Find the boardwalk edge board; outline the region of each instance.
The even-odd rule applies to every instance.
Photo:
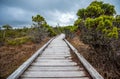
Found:
[[[104,79],[92,66],[91,64],[90,66],[90,63],[76,50],[78,49],[75,49],[65,38],[64,40],[72,50],[77,56],[78,57],[80,61],[86,69],[90,75],[93,79]]]
[[[44,49],[49,45],[54,38],[51,39],[43,46],[36,52],[34,53],[36,54],[34,54],[25,62],[16,70],[9,76],[8,77],[7,79],[15,79],[19,78],[19,77],[28,67],[36,58],[39,54],[41,54]]]

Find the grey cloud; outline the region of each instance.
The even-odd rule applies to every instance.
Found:
[[[35,11],[44,10],[42,11],[47,10],[51,10],[58,9],[62,11],[68,11],[71,7],[72,9],[72,5],[73,6],[77,3],[73,0],[69,1],[70,0],[28,0],[30,1],[24,0],[16,0],[18,1],[14,0],[2,0],[2,3],[5,5],[15,7],[20,7],[28,10]]]
[[[20,9],[22,8],[10,7],[4,6],[1,10],[0,16],[1,18],[0,25],[8,24],[13,25],[18,25],[22,24],[20,25],[27,24],[31,23],[32,14],[33,15],[37,14],[26,10]]]
[[[73,23],[76,18],[76,13],[79,8],[83,8],[88,6],[92,0],[0,0],[0,25],[9,24],[16,26],[19,25],[25,25],[32,24],[31,17],[37,14],[40,14],[41,15],[47,20],[48,24],[55,26],[58,23],[62,25],[68,25]],[[112,0],[105,0],[105,2],[108,2],[114,4],[116,7],[117,13],[120,14],[120,10],[119,9],[120,5],[118,4],[119,0],[114,1]],[[65,17],[68,16],[66,19],[68,20],[65,22],[61,21],[61,17]],[[68,15],[64,15],[68,13],[69,13]],[[74,16],[71,18],[69,17]],[[57,13],[58,11],[58,15]]]

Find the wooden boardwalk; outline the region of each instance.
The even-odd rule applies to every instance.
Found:
[[[61,35],[57,37],[50,42],[48,46],[44,46],[46,47],[42,53],[40,53],[34,57],[33,56],[34,60],[30,63],[29,64],[29,65],[23,67],[22,65],[21,68],[17,68],[19,69],[7,78],[10,79],[92,79],[92,77],[90,73],[85,69],[84,64],[79,63],[75,61],[74,62],[74,57],[72,55],[70,51],[70,49],[66,43],[63,39],[65,37],[64,34],[61,34]],[[93,79],[104,79],[102,78],[98,78],[100,77],[96,78],[94,77]],[[15,74],[18,74],[16,78]],[[26,61],[29,62],[31,61]],[[23,68],[26,67],[25,69]],[[39,52],[41,52],[40,50]]]

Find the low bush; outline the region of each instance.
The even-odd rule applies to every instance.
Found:
[[[31,41],[31,38],[26,36],[24,37],[22,37],[9,40],[6,41],[7,45],[20,45],[25,43]]]

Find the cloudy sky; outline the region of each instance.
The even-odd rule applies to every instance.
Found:
[[[31,17],[37,14],[39,14],[43,16],[46,20],[49,25],[56,26],[59,22],[59,25],[69,25],[73,24],[73,23],[76,19],[77,18],[76,13],[78,9],[87,7],[93,0],[0,0],[0,26],[4,25],[5,24],[9,24],[15,27],[20,27],[28,25],[31,25],[32,24]],[[118,15],[119,13],[120,15],[120,0],[104,0],[104,2],[109,3],[114,5]]]

